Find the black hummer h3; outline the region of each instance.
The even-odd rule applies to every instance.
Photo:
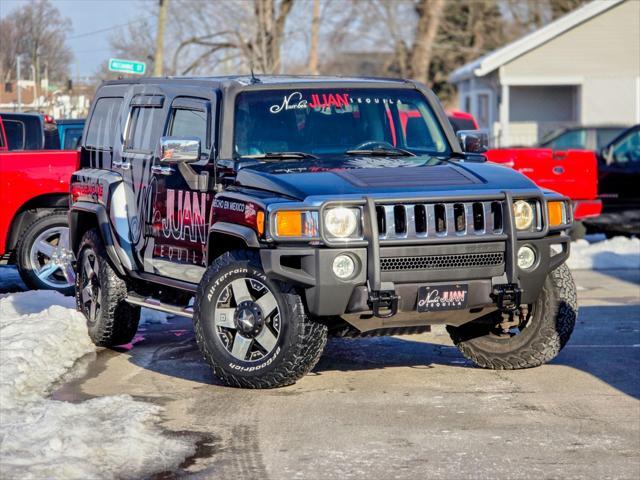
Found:
[[[465,356],[483,368],[512,369],[536,366],[553,359],[571,336],[577,309],[574,283],[564,262],[568,256],[571,209],[566,198],[539,188],[519,172],[483,161],[481,135],[467,130],[456,137],[436,96],[422,85],[404,80],[308,77],[226,77],[123,80],[102,84],[94,99],[81,144],[81,169],[72,176],[71,243],[77,256],[76,306],[86,316],[90,336],[98,346],[128,343],[135,334],[142,306],[192,318],[198,345],[217,376],[229,385],[259,388],[291,384],[311,370],[319,358],[329,334],[350,337],[425,332],[431,324],[445,324],[453,340]]]

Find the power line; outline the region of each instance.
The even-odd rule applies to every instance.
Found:
[[[85,37],[90,36],[97,34],[102,33],[120,28],[145,21],[145,19],[139,19],[127,23],[109,27],[91,32],[88,32],[68,37],[66,39],[73,39]]]

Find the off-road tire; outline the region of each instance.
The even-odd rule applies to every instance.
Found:
[[[16,254],[15,258],[18,271],[22,280],[29,289],[44,289],[57,291],[63,294],[70,296],[74,294],[75,287],[73,283],[56,287],[46,284],[39,278],[34,270],[30,257],[33,244],[40,234],[49,229],[60,227],[68,227],[68,222],[67,211],[63,210],[48,210],[44,209],[31,211],[34,215],[33,219],[29,225],[20,233],[18,242],[15,250]]]
[[[293,384],[308,373],[317,363],[325,346],[327,337],[327,326],[311,319],[306,313],[301,297],[293,286],[287,283],[269,279],[262,269],[259,257],[255,252],[242,250],[224,253],[208,267],[200,283],[195,299],[193,320],[196,339],[199,347],[215,376],[228,386],[244,388],[274,388]],[[220,294],[233,280],[240,278],[256,279],[263,283],[276,298],[281,318],[281,328],[275,348],[261,360],[244,362],[233,356],[224,345],[217,332],[215,322],[215,307]]]
[[[95,345],[107,347],[129,343],[133,338],[137,330],[140,317],[140,307],[131,305],[124,300],[127,295],[127,286],[125,281],[118,276],[110,264],[100,235],[96,229],[91,229],[84,234],[80,243],[76,272],[76,308],[86,316],[89,336]],[[94,321],[92,321],[83,303],[82,292],[84,282],[86,277],[83,264],[85,257],[89,252],[93,253],[98,267],[97,278],[100,288],[100,308]]]
[[[539,366],[555,358],[568,341],[574,328],[578,309],[575,285],[568,267],[564,264],[548,274],[540,294],[533,307],[533,314],[527,325],[519,334],[507,339],[500,338],[491,333],[486,333],[486,328],[474,322],[458,327],[446,327],[452,340],[464,356],[480,367],[499,370],[521,369]]]

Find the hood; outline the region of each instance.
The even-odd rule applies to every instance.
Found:
[[[318,159],[287,161],[272,161],[248,166],[239,170],[236,179],[237,184],[244,187],[255,188],[302,200],[310,196],[330,195],[389,194],[427,194],[434,191],[451,190],[459,191],[485,189],[497,190],[508,189],[525,189],[538,188],[527,177],[509,168],[489,163],[468,163],[428,157],[391,158],[381,157],[350,157],[342,159]]]

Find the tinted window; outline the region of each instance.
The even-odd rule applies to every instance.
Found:
[[[91,148],[104,149],[109,149],[113,148],[118,122],[118,118],[120,107],[122,103],[122,98],[116,98],[104,97],[98,99],[91,117],[84,146]]]
[[[4,127],[7,140],[8,150],[21,150],[25,148],[25,126],[23,122],[11,120],[3,120]]]
[[[63,149],[68,150],[73,150],[77,149],[80,143],[83,131],[83,128],[71,128],[65,129],[64,136],[64,142]]]
[[[626,136],[613,146],[613,158],[616,163],[621,164],[627,164],[631,162],[640,162],[640,129],[637,129]]]
[[[186,109],[174,109],[168,134],[169,136],[188,137],[190,136],[200,138],[202,150],[205,151],[209,145],[207,130],[207,115],[205,111]]]
[[[44,134],[44,149],[58,150],[61,148],[59,135],[56,127],[45,127]]]
[[[134,106],[131,111],[125,149],[134,151],[149,152],[153,151],[154,146],[157,141],[164,117],[162,109],[150,107]]]
[[[476,130],[476,127],[474,123],[471,119],[458,118],[454,117],[448,117],[453,128],[455,132],[462,130]]]
[[[623,128],[608,128],[604,129],[596,129],[597,149],[600,150],[605,147],[626,129]]]
[[[547,143],[547,146],[553,149],[561,150],[566,149],[582,149],[586,148],[586,130],[571,130],[563,133],[554,139]]]
[[[258,155],[270,152],[295,151],[323,155],[342,154],[361,145],[374,145],[383,143],[411,150],[418,154],[442,153],[448,151],[449,146],[437,120],[425,98],[417,91],[405,89],[348,89],[340,88],[333,90],[278,90],[241,93],[238,97],[235,114],[235,151],[239,156]]]

